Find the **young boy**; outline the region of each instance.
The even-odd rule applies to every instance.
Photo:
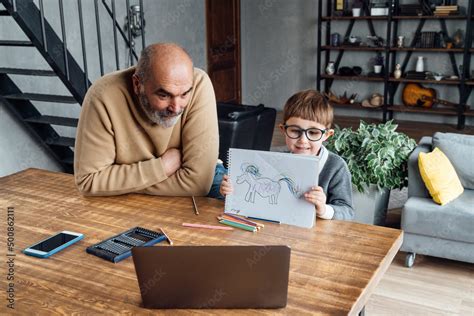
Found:
[[[304,194],[304,198],[310,203],[315,205],[317,216],[323,219],[351,220],[354,216],[354,211],[352,205],[352,194],[351,175],[345,161],[337,155],[329,151],[321,144],[335,133],[331,128],[333,117],[333,109],[324,97],[318,92],[314,90],[306,90],[297,93],[290,97],[284,106],[283,115],[283,123],[279,127],[285,135],[285,139],[288,150],[293,154],[314,155],[319,157],[319,186],[314,187]],[[231,194],[233,190],[229,177],[225,174],[220,186],[220,193],[224,195]]]

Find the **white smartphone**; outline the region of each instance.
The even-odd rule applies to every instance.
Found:
[[[33,256],[41,258],[46,258],[63,249],[82,239],[84,236],[83,234],[69,231],[62,231],[25,249],[23,251],[24,254]]]

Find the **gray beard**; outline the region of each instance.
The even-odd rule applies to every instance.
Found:
[[[153,109],[150,104],[145,94],[139,94],[139,103],[141,108],[145,114],[148,119],[153,123],[161,126],[165,128],[169,128],[175,125],[179,119],[183,111],[183,110],[177,114],[175,114],[167,110],[158,111]]]

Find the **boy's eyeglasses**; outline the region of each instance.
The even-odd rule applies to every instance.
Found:
[[[285,132],[285,133],[289,138],[294,139],[299,139],[302,135],[304,132],[308,140],[313,141],[317,141],[321,139],[326,132],[328,130],[323,129],[315,128],[302,129],[302,128],[296,125],[285,125],[287,124],[283,125]]]

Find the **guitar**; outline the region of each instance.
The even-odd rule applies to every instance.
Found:
[[[456,106],[458,105],[445,100],[437,99],[437,95],[435,90],[431,88],[426,88],[421,85],[417,83],[409,83],[405,85],[402,94],[402,98],[404,105],[409,106],[415,106],[427,108],[430,108],[436,103],[449,106]]]

